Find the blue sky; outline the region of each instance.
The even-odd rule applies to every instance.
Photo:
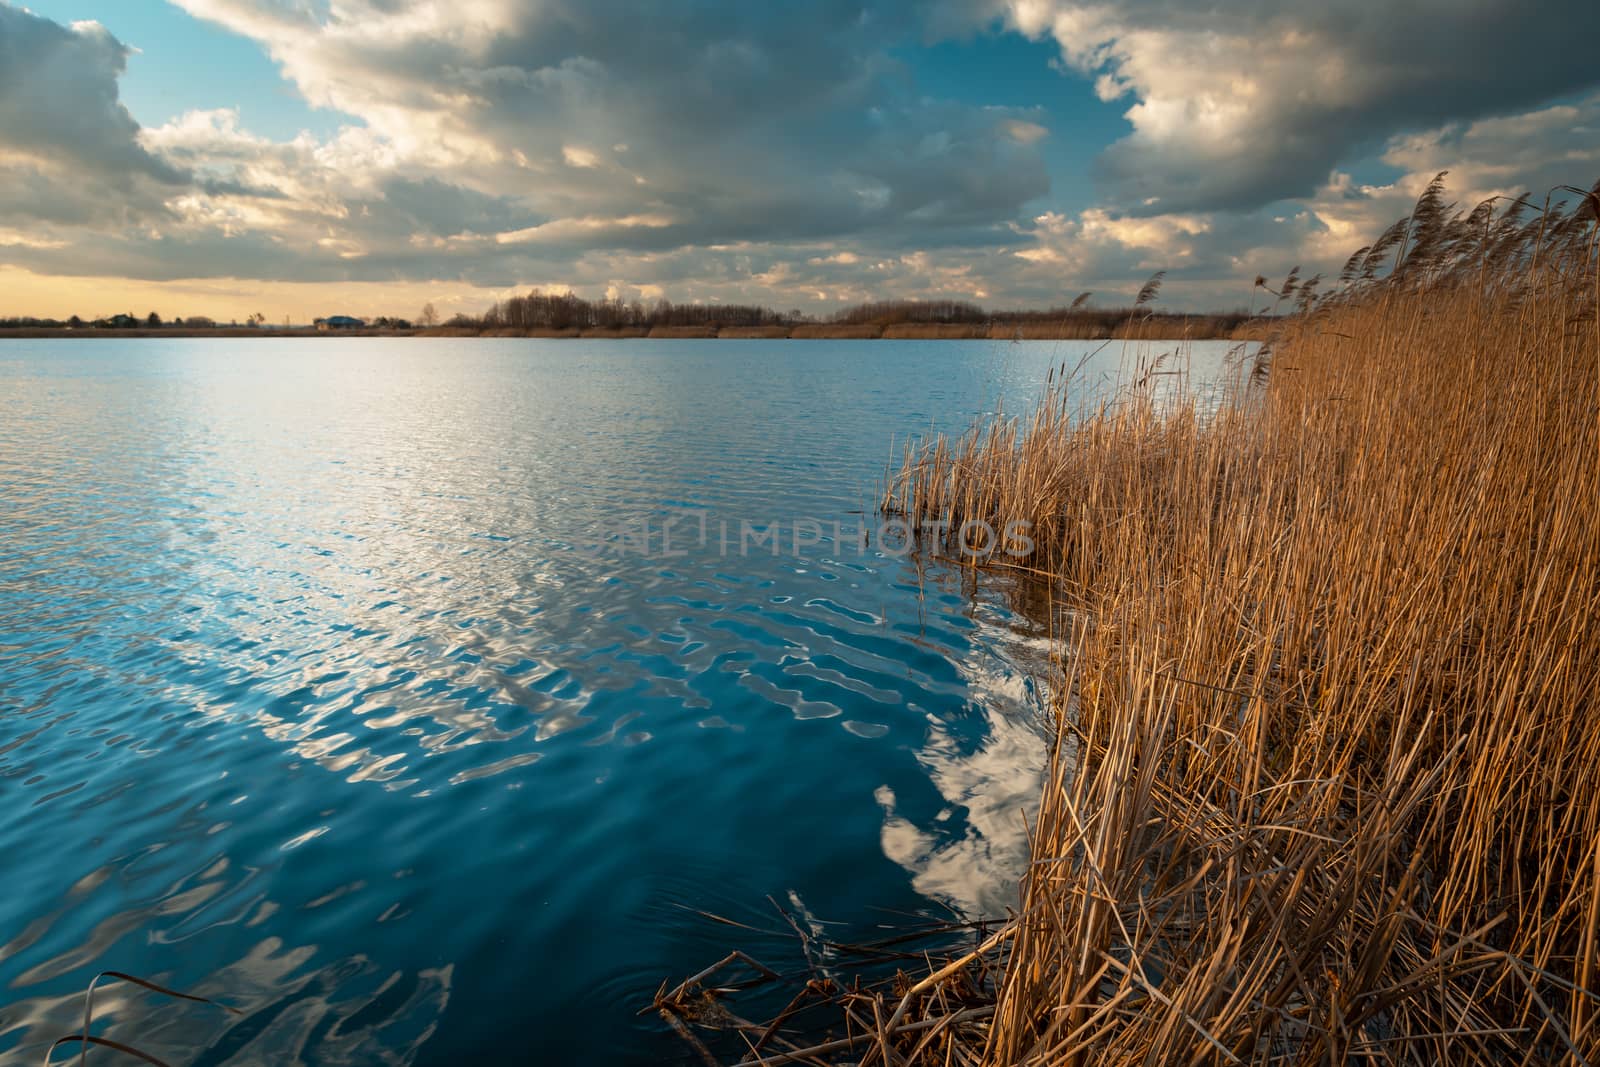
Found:
[[[293,86],[282,79],[277,66],[258,42],[191,15],[163,0],[28,0],[24,6],[59,23],[96,20],[136,52],[129,57],[127,71],[120,83],[122,102],[143,126],[157,126],[190,110],[233,105],[250,127],[274,139],[290,139],[303,129],[328,137],[351,117],[309,107]]]
[[[1094,97],[1092,80],[1056,64],[1060,49],[1047,40],[1033,40],[998,27],[982,30],[960,40],[902,46],[893,53],[913,70],[918,84],[930,95],[991,105],[1043,109],[1051,135],[1042,147],[1052,180],[1051,202],[1059,206],[1092,203],[1094,190],[1089,167],[1097,151],[1132,130],[1123,115],[1127,103],[1104,102]]]
[[[168,313],[308,315],[334,302],[362,312],[408,313],[421,298],[466,311],[532,286],[650,300],[750,301],[827,311],[861,299],[958,297],[1003,306],[1052,304],[1090,289],[1104,305],[1128,299],[1154,270],[1168,270],[1167,301],[1194,308],[1239,305],[1254,275],[1331,269],[1401,213],[1440,169],[1458,200],[1592,182],[1600,168],[1600,70],[1589,42],[1600,37],[1600,6],[1589,0],[1550,0],[1537,20],[1511,0],[1374,6],[1366,0],[1285,0],[1268,12],[1190,0],[804,0],[778,7],[712,0],[30,0],[0,0],[0,314],[102,311],[99,302],[157,303]]]

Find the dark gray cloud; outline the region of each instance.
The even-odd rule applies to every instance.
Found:
[[[122,224],[128,232],[95,234],[102,251],[77,270],[125,269],[143,278],[235,273],[248,247],[250,270],[297,278],[474,277],[500,280],[591,251],[647,256],[682,248],[871,237],[883,246],[1003,245],[1018,239],[1011,228],[1049,188],[1036,111],[927,99],[887,48],[916,34],[913,4],[818,0],[781,9],[701,3],[652,6],[569,0],[351,0],[336,6],[275,0],[181,0],[191,11],[261,40],[305,96],[363,121],[331,141],[270,142],[247,133],[231,111],[196,113],[142,132],[114,99],[126,49],[97,27],[72,30],[0,7],[77,54],[56,54],[52,71],[95,89],[114,123],[80,139],[40,140],[39,154],[88,184],[96,172],[144,173],[174,187],[141,198],[118,218],[63,214],[60,223]],[[49,128],[44,108],[27,93],[11,93],[9,125],[21,136]],[[56,270],[72,269],[70,244],[32,250]],[[79,145],[121,145],[122,156],[87,161]],[[14,196],[9,206],[19,215],[38,198]],[[168,216],[147,226],[139,214]]]
[[[498,195],[518,195],[541,214],[555,218],[649,215],[671,218],[675,238],[703,243],[850,233],[900,224],[930,229],[1014,220],[1024,204],[1049,192],[1049,178],[1034,145],[1016,139],[1016,125],[1034,113],[922,98],[910,74],[885,51],[915,33],[918,14],[911,3],[820,0],[777,7],[762,5],[495,0],[456,5],[355,2],[323,13],[255,0],[181,0],[191,11],[262,39],[308,98],[360,116],[420,165],[471,170],[471,184]]]
[[[1071,66],[1098,77],[1102,97],[1127,100],[1134,131],[1101,154],[1096,167],[1115,203],[1134,211],[1248,210],[1284,198],[1310,196],[1336,167],[1381,149],[1389,138],[1450,122],[1519,113],[1546,101],[1600,85],[1600,64],[1593,45],[1600,37],[1600,5],[1591,0],[1551,0],[1532,6],[1507,0],[1408,0],[1398,3],[1345,0],[1285,3],[1250,0],[1220,5],[1208,0],[1122,0],[1114,4],[1073,0],[985,0],[979,10],[998,13],[1033,36],[1053,35]]]
[[[15,7],[0,4],[0,143],[11,153],[44,161],[69,163],[80,171],[121,176],[140,176],[173,186],[187,181],[184,174],[147,152],[138,142],[139,127],[119,100],[118,79],[124,71],[128,49],[95,23],[69,28]]]

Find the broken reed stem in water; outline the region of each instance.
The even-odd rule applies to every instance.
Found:
[[[1350,261],[1341,290],[1307,298],[1245,387],[1211,413],[1135,388],[1099,411],[1079,412],[1059,379],[1027,422],[997,422],[909,450],[882,507],[915,523],[1030,522],[1036,551],[1023,565],[1044,573],[1077,620],[1020,912],[988,952],[900,979],[892,1014],[871,1019],[872,1040],[813,1056],[866,1062],[1054,1065],[1158,1063],[1585,1063],[1600,1060],[1600,662],[1600,411],[1600,293],[1594,193],[1578,193],[1577,207],[1534,212],[1519,201],[1452,214],[1435,182],[1411,216]],[[904,1024],[952,1019],[981,1006],[930,1047]]]

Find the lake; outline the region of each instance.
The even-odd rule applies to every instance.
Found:
[[[1139,351],[1120,342],[552,341],[338,339],[11,341],[0,344],[0,818],[0,1062],[38,1063],[49,1041],[80,1028],[84,990],[98,970],[122,970],[236,1005],[239,1016],[117,985],[96,995],[97,1031],[178,1064],[613,1063],[684,1061],[687,1048],[642,1008],[657,990],[740,948],[778,967],[800,958],[774,903],[830,938],[860,941],[909,916],[998,915],[1013,901],[1044,752],[1041,628],[953,573],[921,567],[877,529],[876,496],[896,442],[936,429],[959,432],[983,412],[1026,410],[1052,369],[1087,357],[1085,386],[1101,386]],[[1228,344],[1193,345],[1195,368],[1219,366]],[[705,920],[698,909],[772,931],[758,934]]]

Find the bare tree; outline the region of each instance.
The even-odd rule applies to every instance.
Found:
[[[418,320],[421,326],[429,328],[439,325],[439,315],[433,303],[431,302],[425,304],[419,316]]]

